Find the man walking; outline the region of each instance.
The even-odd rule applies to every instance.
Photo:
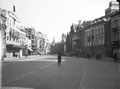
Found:
[[[114,63],[117,63],[117,52],[115,52],[113,57],[114,59]]]
[[[61,62],[61,52],[59,52],[58,55],[58,64],[62,63]]]

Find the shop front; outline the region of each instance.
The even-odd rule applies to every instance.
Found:
[[[8,57],[22,57],[23,56],[23,52],[22,51],[25,47],[24,46],[16,45],[6,45],[7,50],[6,55]]]

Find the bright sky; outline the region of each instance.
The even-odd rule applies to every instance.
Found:
[[[61,39],[62,33],[68,34],[66,33],[70,31],[70,25],[71,27],[72,23],[78,23],[78,20],[83,20],[81,21],[88,20],[93,20],[96,18],[98,18],[104,15],[105,11],[105,9],[109,7],[109,3],[111,0],[4,0],[0,0],[0,6],[3,8],[7,8],[7,10],[12,10],[12,5],[15,4],[16,8],[16,13],[19,18],[21,22],[24,26],[30,26],[34,27],[36,31],[41,31],[42,33],[46,33],[48,38],[50,41],[50,43],[53,39],[54,36],[55,38],[56,41],[60,41]],[[113,1],[115,1],[116,0],[112,0]]]

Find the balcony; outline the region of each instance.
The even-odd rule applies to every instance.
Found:
[[[8,40],[6,41],[6,45],[20,45],[20,43],[15,42]]]

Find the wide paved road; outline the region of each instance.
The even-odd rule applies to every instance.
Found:
[[[3,87],[23,87],[37,89],[120,89],[120,65],[103,61],[89,60],[81,58],[69,57],[63,57],[61,66],[57,64],[56,56],[38,56],[30,59],[26,59],[26,61],[18,61],[4,62],[2,66],[2,83]]]
[[[27,87],[37,89],[78,89],[78,88],[80,84],[82,73],[82,65],[81,65],[79,60],[70,58],[63,57],[62,62],[62,64],[60,65],[57,64],[56,56],[45,56],[43,57],[39,57],[33,58],[33,60],[28,61],[24,61],[16,62],[18,61],[12,62],[8,62],[3,64],[3,71],[2,75],[3,81],[2,79],[3,86],[20,87]]]

